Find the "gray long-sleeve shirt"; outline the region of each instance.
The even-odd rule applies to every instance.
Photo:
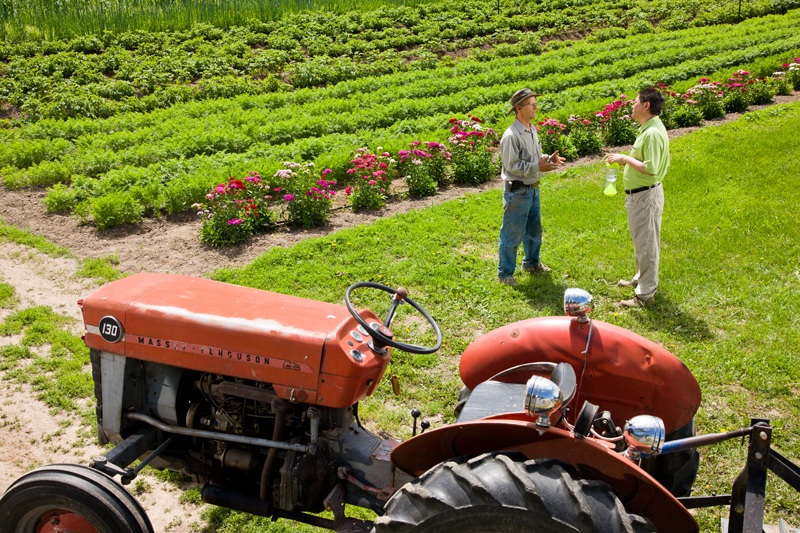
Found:
[[[517,118],[504,133],[500,142],[500,146],[502,166],[501,175],[504,181],[520,180],[527,185],[532,185],[538,182],[544,173],[539,170],[539,162],[542,157],[542,149],[534,125],[529,131]]]

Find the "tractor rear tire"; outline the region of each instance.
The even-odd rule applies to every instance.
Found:
[[[441,463],[400,489],[386,504],[384,516],[377,518],[373,533],[430,533],[448,531],[463,533],[501,532],[506,533],[649,533],[657,531],[648,519],[627,513],[612,487],[600,481],[573,479],[568,472],[572,468],[564,463],[549,459],[526,460],[525,456],[517,452],[494,452],[473,458],[461,457]]]
[[[26,474],[15,481],[0,499],[0,521],[3,533],[34,533],[43,526],[60,524],[66,530],[105,533],[153,533],[152,525],[141,506],[124,488],[109,477],[89,467],[70,464],[57,464],[39,468]]]

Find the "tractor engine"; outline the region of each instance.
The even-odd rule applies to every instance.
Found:
[[[339,486],[343,501],[381,511],[390,491],[384,489],[405,481],[408,476],[395,472],[388,455],[399,441],[370,434],[357,422],[357,403],[375,390],[388,364],[391,351],[374,347],[369,331],[356,322],[346,307],[184,276],[139,274],[108,284],[80,302],[87,331],[84,340],[90,349],[97,406],[99,442],[117,445],[94,466],[127,482],[137,475],[128,468],[137,457],[156,468],[175,470],[206,484],[203,500],[235,508],[244,499],[252,512],[269,516],[273,509],[288,513],[324,511],[326,498]],[[375,315],[365,309],[360,316],[380,326]]]

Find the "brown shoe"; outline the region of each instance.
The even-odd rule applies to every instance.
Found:
[[[643,299],[636,295],[630,300],[623,300],[615,304],[619,307],[631,308],[642,307],[646,307],[654,304],[654,297]]]
[[[627,288],[636,288],[638,285],[638,280],[630,280],[632,281],[624,280],[620,280],[616,283],[618,287]]]
[[[538,263],[531,266],[523,266],[523,271],[530,273],[550,272],[551,269],[542,263]]]
[[[513,276],[509,276],[504,278],[499,278],[499,282],[506,285],[513,287],[517,287],[520,285],[519,284]]]

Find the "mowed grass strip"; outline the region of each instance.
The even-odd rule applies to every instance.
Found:
[[[418,407],[436,423],[449,422],[460,384],[457,369],[460,354],[477,335],[511,322],[539,316],[562,314],[563,291],[569,287],[583,287],[595,296],[594,318],[622,326],[661,344],[682,359],[697,377],[705,396],[696,420],[701,434],[748,426],[750,416],[771,418],[775,444],[789,457],[800,461],[800,381],[798,317],[800,297],[800,214],[800,191],[791,184],[800,173],[800,139],[796,134],[800,103],[756,111],[726,125],[705,129],[672,141],[672,167],[665,181],[666,204],[662,232],[661,278],[655,307],[620,311],[612,303],[630,294],[614,285],[618,279],[633,275],[633,253],[624,210],[624,193],[610,198],[603,196],[600,165],[582,167],[546,177],[542,191],[545,232],[542,260],[554,269],[549,276],[518,275],[521,285],[516,290],[496,283],[496,250],[501,214],[501,191],[493,190],[304,242],[289,249],[271,249],[248,267],[214,272],[215,279],[341,304],[346,287],[354,282],[371,280],[395,287],[402,285],[438,320],[445,336],[445,345],[436,355],[420,357],[394,351],[391,373],[401,377],[402,395],[395,397],[388,379],[362,406],[361,415],[373,425],[409,437],[411,425],[410,408]],[[736,441],[704,449],[695,494],[727,493],[744,462],[746,450]],[[786,484],[770,475],[767,503],[767,521],[799,525],[800,498]],[[417,321],[401,315],[394,328],[398,338],[422,345],[434,339]],[[717,531],[719,510],[697,512],[703,531]],[[377,295],[357,303],[385,313],[386,299]]]

